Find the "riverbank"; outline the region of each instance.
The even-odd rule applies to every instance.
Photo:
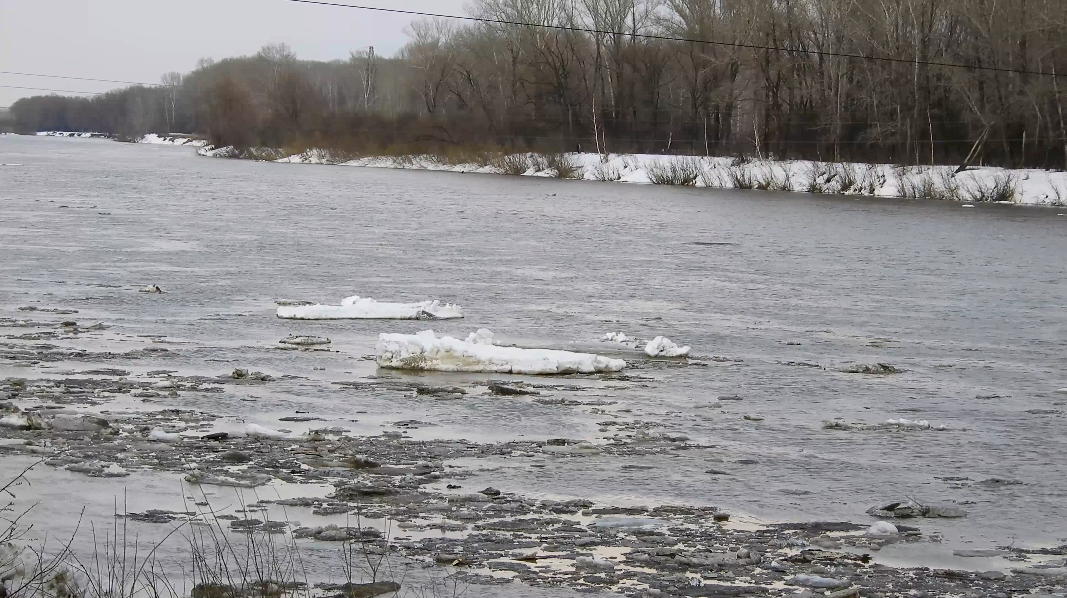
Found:
[[[991,203],[1060,207],[1067,206],[1067,172],[972,167],[957,174],[954,167],[938,166],[901,167],[892,165],[681,156],[613,154],[479,154],[465,153],[458,156],[416,155],[352,157],[328,150],[309,150],[292,156],[266,147],[243,150],[205,146],[197,151],[205,157],[241,158],[295,164],[310,164],[512,175],[594,181],[726,189],[782,191],[876,197],[956,201],[964,204]]]
[[[593,181],[746,190],[762,190],[855,196],[953,201],[963,204],[988,203],[1057,207],[1067,207],[1067,171],[973,167],[957,174],[952,166],[900,166],[885,164],[847,163],[636,154],[600,154],[578,153],[554,154],[457,151],[447,155],[407,155],[357,156],[329,149],[311,149],[293,155],[276,148],[215,148],[202,139],[184,135],[162,136],[149,133],[135,142],[144,144],[195,147],[201,156],[245,159],[292,164],[305,164],[510,175]],[[97,133],[39,132],[39,136],[83,138],[111,138]]]

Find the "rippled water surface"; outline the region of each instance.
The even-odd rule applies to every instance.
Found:
[[[278,417],[302,409],[371,434],[410,418],[437,425],[410,431],[416,437],[497,441],[563,437],[596,441],[616,433],[605,421],[628,423],[716,448],[621,460],[603,456],[552,461],[547,468],[502,459],[502,469],[479,476],[496,487],[529,495],[582,497],[622,502],[712,504],[768,519],[869,521],[866,508],[908,496],[924,502],[960,504],[968,518],[934,523],[952,545],[1044,544],[1067,538],[1067,418],[1067,356],[1067,217],[1055,210],[826,197],[762,192],[713,191],[484,175],[272,164],[199,158],[189,149],[7,136],[0,139],[0,166],[0,316],[12,317],[20,306],[76,308],[78,321],[110,323],[126,349],[133,338],[164,340],[177,357],[116,364],[138,373],[159,368],[218,375],[239,367],[298,377],[241,395],[234,391],[181,405],[278,427]],[[459,336],[484,326],[511,344],[595,351],[633,360],[642,382],[566,381],[595,387],[580,398],[614,403],[596,408],[476,395],[448,402],[386,390],[350,390],[330,384],[376,374],[371,355],[380,332],[413,332],[427,328]],[[467,319],[447,322],[290,322],[273,317],[279,298],[336,302],[352,293],[387,300],[443,299],[464,305]],[[613,330],[647,339],[661,334],[692,347],[701,364],[684,366],[640,359],[638,351],[597,340]],[[948,426],[947,431],[826,430],[823,421],[875,424],[901,418]],[[276,341],[292,333],[330,336],[338,353],[279,352]],[[843,373],[853,363],[888,363],[905,371],[888,377]],[[484,375],[431,375],[427,382],[462,385],[489,379]],[[47,365],[31,372],[0,362],[0,376],[49,376]],[[135,292],[150,283],[168,291],[159,297]],[[741,398],[713,409],[701,408],[722,395]],[[978,484],[991,477],[1023,482],[1012,486]]]

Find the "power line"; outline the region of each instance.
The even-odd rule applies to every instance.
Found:
[[[15,89],[24,90],[41,91],[59,93],[69,93],[93,95],[100,95],[106,92],[90,92],[86,91],[64,90],[43,88],[16,86],[4,85],[0,85],[0,88]]]
[[[1055,73],[1051,72],[933,61],[912,60],[885,56],[871,56],[853,53],[846,53],[729,42],[716,41],[632,32],[624,32],[563,25],[539,24],[481,17],[454,15],[390,8],[345,4],[316,0],[285,0],[294,3],[407,15],[434,18],[448,19],[491,24],[507,25],[603,35],[624,36],[653,40],[703,44],[740,49],[748,49],[807,54],[813,56],[836,57],[881,62],[968,69],[984,71],[1043,76],[1064,77],[1067,73]]]
[[[135,85],[150,86],[155,87],[160,86],[159,84],[130,81],[102,79],[79,77],[42,74],[18,72],[0,71],[0,74],[9,75],[37,77],[95,82],[112,83]]]

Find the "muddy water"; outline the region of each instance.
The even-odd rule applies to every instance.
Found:
[[[766,519],[869,521],[865,509],[909,496],[922,502],[957,504],[970,513],[966,519],[925,521],[924,531],[943,533],[946,547],[1057,543],[1067,537],[1062,505],[1067,496],[1067,395],[1054,392],[1067,386],[1067,217],[1054,210],[838,198],[557,181],[496,176],[270,164],[198,158],[189,149],[127,145],[95,140],[19,138],[1,137],[0,166],[0,317],[15,317],[19,306],[76,309],[79,323],[106,322],[112,329],[83,343],[91,352],[164,345],[172,356],[106,363],[139,374],[158,369],[219,376],[237,367],[299,377],[182,402],[177,406],[215,412],[235,427],[246,421],[301,431],[277,419],[301,410],[361,433],[378,433],[405,419],[424,423],[406,431],[414,437],[498,441],[565,437],[599,442],[623,429],[678,436],[711,449],[621,459],[599,456],[557,460],[501,459],[477,478],[502,490],[547,497],[582,497],[621,503],[718,505]],[[608,405],[556,405],[472,393],[462,400],[443,401],[380,388],[356,390],[331,384],[376,375],[370,356],[378,333],[428,329],[461,336],[481,326],[518,345],[591,350],[636,361],[638,382],[561,381],[590,387],[576,398]],[[468,318],[449,322],[288,322],[273,317],[279,298],[336,302],[351,293],[389,300],[443,299],[464,305]],[[702,364],[683,366],[643,361],[636,350],[596,340],[613,330],[646,339],[661,334],[693,347]],[[893,419],[924,420],[948,430],[824,429],[824,420],[874,425]],[[279,351],[277,341],[292,333],[329,336],[334,353]],[[0,376],[40,377],[86,365],[0,363]],[[888,363],[904,371],[887,377],[844,373],[854,363]],[[420,376],[427,383],[472,386],[489,376]],[[164,296],[135,292],[148,283],[163,286]],[[981,484],[990,477],[1021,484]]]

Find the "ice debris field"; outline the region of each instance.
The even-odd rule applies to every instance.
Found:
[[[438,337],[430,330],[413,334],[381,334],[376,349],[376,362],[381,368],[451,372],[481,372],[538,375],[615,372],[623,370],[626,366],[626,361],[592,354],[543,349],[529,349],[496,345],[491,331],[482,329],[462,340],[447,336]]]
[[[351,296],[343,300],[339,306],[315,304],[307,305],[283,305],[278,307],[277,316],[284,319],[311,320],[362,319],[437,320],[463,318],[463,311],[460,306],[442,303],[436,300],[413,303],[382,303],[370,298]]]

